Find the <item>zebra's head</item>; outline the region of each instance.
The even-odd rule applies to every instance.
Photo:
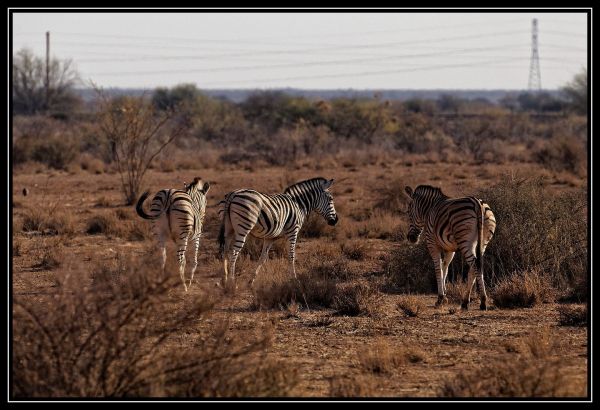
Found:
[[[408,230],[407,239],[412,243],[417,243],[424,226],[423,217],[419,211],[419,207],[415,203],[414,193],[412,189],[408,186],[405,187],[405,192],[409,199],[408,208],[408,213],[410,221],[409,232]]]
[[[206,195],[210,188],[210,184],[208,182],[204,183],[200,177],[195,177],[193,181],[192,182],[188,184],[184,182],[184,190],[190,195],[191,195],[197,192]]]
[[[324,179],[321,182],[321,190],[316,200],[315,207],[315,211],[321,215],[327,222],[331,226],[336,225],[338,221],[338,217],[334,205],[333,197],[329,190],[335,179],[328,180]]]

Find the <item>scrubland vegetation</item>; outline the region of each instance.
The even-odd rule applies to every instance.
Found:
[[[499,104],[446,97],[436,100],[384,101],[378,98],[314,100],[263,91],[238,104],[205,96],[191,85],[159,90],[144,97],[122,97],[85,104],[63,104],[60,111],[14,107],[12,129],[13,192],[12,201],[12,397],[262,397],[311,396],[352,397],[557,397],[586,395],[588,270],[587,119],[573,99],[554,100],[544,95],[520,95]],[[297,250],[297,281],[288,273],[286,242],[277,241],[254,284],[250,284],[263,243],[250,239],[238,261],[238,288],[223,290],[214,286],[223,273],[215,241],[220,222],[215,205],[228,191],[243,187],[278,193],[290,184],[316,175],[337,179],[332,189],[340,222],[334,229],[314,214],[303,227]],[[436,287],[432,261],[423,243],[414,245],[404,239],[409,227],[403,188],[424,183],[440,186],[450,196],[476,195],[491,205],[499,226],[484,255],[483,270],[492,308],[487,312],[461,311],[458,306],[466,288],[467,266],[458,254],[449,268],[448,307],[434,308]],[[197,175],[211,183],[198,267],[190,293],[183,292],[171,252],[165,276],[159,271],[150,226],[136,216],[131,204],[142,190],[181,186]],[[142,128],[126,133],[117,131],[134,125]]]

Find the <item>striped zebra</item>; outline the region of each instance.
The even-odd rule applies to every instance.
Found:
[[[161,251],[163,273],[166,265],[166,247],[165,240],[170,237],[176,244],[180,275],[187,293],[188,288],[185,278],[186,252],[188,240],[194,241],[195,252],[189,285],[190,287],[197,264],[197,259],[203,220],[205,215],[206,203],[206,195],[210,187],[208,182],[204,183],[200,178],[196,177],[191,184],[184,184],[184,190],[174,189],[164,189],[158,192],[154,197],[151,204],[150,213],[146,214],[143,209],[143,204],[149,194],[147,191],[143,193],[136,205],[137,214],[144,219],[152,220],[155,233],[158,237],[159,247]]]
[[[406,186],[405,191],[410,199],[408,209],[410,221],[410,227],[407,237],[410,242],[416,243],[423,231],[427,248],[434,263],[438,290],[437,306],[447,302],[445,284],[449,265],[453,258],[456,251],[460,250],[463,257],[470,267],[468,275],[468,288],[462,301],[461,307],[466,310],[470,301],[471,292],[476,279],[480,292],[480,310],[487,310],[487,296],[484,284],[482,262],[485,249],[492,237],[496,227],[495,217],[488,204],[474,197],[450,198],[442,193],[441,189],[427,185],[418,185],[413,192],[411,188]]]
[[[328,191],[334,181],[323,178],[313,178],[292,185],[286,188],[283,193],[270,195],[247,189],[236,190],[226,195],[224,202],[222,221],[219,237],[219,243],[224,265],[224,275],[223,284],[227,283],[228,274],[235,281],[235,266],[237,258],[249,234],[255,237],[263,239],[262,252],[252,282],[255,280],[263,264],[268,258],[268,253],[273,243],[277,238],[286,237],[289,245],[289,271],[296,279],[295,264],[295,248],[299,231],[311,212],[315,211],[319,214],[332,226],[338,222],[338,217],[335,210],[332,194]]]

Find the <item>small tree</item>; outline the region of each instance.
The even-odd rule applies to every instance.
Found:
[[[572,108],[578,113],[583,114],[587,114],[588,96],[588,91],[587,68],[584,68],[579,74],[575,75],[574,79],[562,89]]]
[[[145,96],[139,97],[119,97],[111,99],[107,98],[102,91],[95,88],[100,100],[99,123],[101,131],[110,145],[110,149],[120,174],[123,192],[128,205],[133,204],[137,198],[145,174],[154,158],[168,145],[188,127],[188,121],[184,116],[176,115],[176,110],[158,110]]]
[[[79,78],[77,73],[74,69],[70,60],[51,59],[48,69],[48,87],[46,87],[46,69],[44,59],[35,56],[29,49],[20,49],[13,58],[12,71],[12,106],[14,114],[33,115],[40,113],[65,114],[73,110],[80,101],[72,90]]]

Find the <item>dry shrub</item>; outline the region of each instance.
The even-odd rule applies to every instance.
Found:
[[[498,225],[494,235],[486,250],[483,260],[483,268],[486,279],[492,285],[497,281],[516,272],[534,269],[542,269],[546,272],[551,283],[558,288],[565,288],[576,281],[587,276],[588,272],[587,203],[586,192],[582,190],[560,193],[555,193],[547,187],[544,179],[516,179],[507,177],[495,186],[484,190],[476,195],[489,204],[496,217]]]
[[[541,303],[554,302],[555,292],[550,283],[548,278],[543,275],[540,271],[531,271],[517,272],[510,276],[502,279],[492,288],[491,295],[495,306],[502,308],[515,308],[524,307],[529,308]]]
[[[559,171],[566,170],[580,176],[584,176],[587,168],[587,156],[586,141],[574,136],[555,136],[547,142],[540,148],[533,153],[534,159],[539,163],[552,170]]]
[[[586,386],[571,378],[566,370],[569,366],[567,359],[557,353],[558,347],[555,340],[546,332],[538,332],[522,340],[511,350],[518,353],[518,358],[509,360],[500,360],[482,367],[472,372],[462,372],[456,375],[450,380],[446,381],[440,392],[441,397],[463,398],[472,397],[499,398],[504,397],[533,397],[537,398],[564,397],[586,397]]]
[[[320,238],[320,237],[332,235],[333,228],[329,226],[322,216],[318,215],[318,214],[314,212],[309,215],[307,219],[304,223],[299,234],[300,237],[313,238]]]
[[[319,306],[328,308],[332,304],[336,289],[335,281],[330,276],[323,276],[310,270],[297,273],[297,280],[289,273],[287,260],[282,259],[275,259],[266,261],[254,283],[252,307],[256,309],[267,308],[278,308],[284,310],[290,305],[294,303],[307,304],[311,307]]]
[[[407,245],[399,247],[393,250],[387,259],[385,266],[386,290],[403,293],[429,293],[437,290],[437,284],[434,275],[434,267],[430,256],[424,244],[421,243],[417,245]]]
[[[221,321],[201,334],[190,333],[213,306],[212,296],[204,294],[182,299],[180,279],[175,275],[164,276],[158,269],[149,268],[160,264],[150,263],[144,258],[114,264],[120,271],[111,273],[111,267],[100,267],[90,287],[85,280],[85,270],[74,266],[61,277],[58,294],[34,304],[22,297],[16,297],[13,309],[13,354],[12,393],[14,397],[115,397],[182,396],[205,397],[267,396],[285,396],[295,383],[295,374],[265,356],[272,337],[272,326],[257,329],[253,334],[235,335],[228,331],[229,323]]]
[[[316,250],[305,256],[306,260],[302,261],[302,267],[308,272],[319,277],[328,278],[334,280],[347,280],[353,277],[348,262],[339,252],[339,247],[332,245],[321,244]]]
[[[95,207],[105,207],[107,208],[113,206],[113,202],[112,202],[107,198],[104,196],[103,196],[99,198],[95,204]]]
[[[149,224],[141,224],[133,222],[129,222],[129,228],[127,233],[126,238],[131,241],[143,241],[148,240],[153,238],[153,234],[151,228]]]
[[[94,216],[87,221],[86,229],[86,233],[92,235],[100,234],[104,234],[110,237],[116,236],[117,237],[122,236],[123,232],[123,227],[121,222],[117,218],[113,212],[108,214],[103,214]]]
[[[467,281],[463,280],[458,280],[454,282],[446,282],[446,296],[449,302],[456,304],[461,304],[465,294],[468,289]],[[471,295],[471,299],[475,299],[478,298],[478,291],[476,283],[472,288]]]
[[[559,317],[559,325],[564,326],[578,326],[582,327],[587,326],[588,320],[588,316],[587,305],[582,306],[562,306],[558,307]]]
[[[588,292],[589,294],[589,279],[586,274],[586,276],[575,278],[574,283],[568,287],[565,293],[559,298],[559,302],[564,303],[586,303],[589,299]]]
[[[402,349],[391,347],[389,343],[383,338],[379,338],[365,347],[358,349],[357,356],[360,366],[365,372],[380,374],[389,374],[400,365],[404,364],[406,359],[403,353]]]
[[[371,375],[360,375],[360,376],[349,378],[336,378],[330,380],[330,384],[329,397],[343,397],[347,398],[356,397],[373,397],[377,395],[377,387],[379,383],[375,377]]]
[[[98,159],[87,153],[82,153],[79,158],[80,168],[94,174],[101,174],[105,172],[105,164],[102,160]]]
[[[39,232],[48,235],[64,235],[70,237],[75,234],[75,222],[72,213],[58,209],[57,203],[47,208],[43,207],[31,208],[27,209],[22,219],[22,230],[25,232]]]
[[[342,284],[338,285],[333,298],[333,302],[332,306],[336,311],[337,314],[351,316],[357,316],[361,315],[372,316],[378,316],[382,311],[382,296],[373,287],[366,283],[352,283],[350,284]]]
[[[400,297],[397,303],[397,308],[408,317],[416,317],[424,310],[425,306],[421,299],[414,295],[406,295]]]
[[[32,267],[42,270],[53,270],[59,267],[63,264],[65,257],[63,249],[64,240],[60,237],[43,240],[39,254],[39,261]]]
[[[366,259],[369,255],[372,250],[372,247],[370,243],[364,240],[349,240],[341,243],[341,251],[347,258],[352,260],[359,261]]]

